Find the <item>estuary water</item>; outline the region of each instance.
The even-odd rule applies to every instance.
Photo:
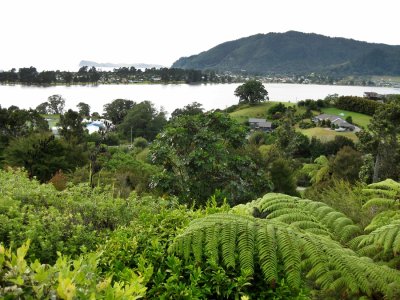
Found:
[[[80,102],[84,102],[90,105],[91,111],[102,113],[104,104],[110,103],[115,99],[127,99],[139,102],[146,100],[152,101],[157,109],[164,108],[169,114],[175,110],[195,101],[201,103],[206,110],[217,109],[222,109],[238,103],[238,98],[233,95],[239,83],[234,84],[200,84],[196,85],[180,84],[120,84],[100,85],[94,86],[88,85],[55,86],[45,87],[14,85],[0,85],[0,106],[7,107],[13,105],[26,109],[35,107],[41,103],[46,101],[49,96],[56,94],[62,95],[66,102],[66,109],[72,109],[77,110],[76,105]],[[264,84],[268,92],[271,101],[295,102],[306,99],[322,99],[331,94],[362,96],[364,92],[376,92],[380,94],[400,94],[400,88],[353,86],[321,85],[289,84]]]

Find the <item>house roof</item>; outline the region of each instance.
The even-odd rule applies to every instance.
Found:
[[[257,123],[257,126],[260,128],[271,128],[272,126],[272,122],[268,122],[264,121],[266,122],[261,122]]]
[[[331,120],[329,121],[334,122],[339,119],[340,120],[342,120],[339,116],[327,114],[322,114],[315,117],[316,118],[320,120]]]
[[[259,123],[266,122],[266,119],[253,118],[249,118],[249,123]]]
[[[355,128],[355,126],[342,119],[341,117],[334,115],[324,114],[322,114],[315,117],[315,118],[319,120],[330,120],[331,122],[332,123],[339,126],[339,127],[350,128]]]

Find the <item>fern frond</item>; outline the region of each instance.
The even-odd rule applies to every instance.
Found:
[[[226,224],[226,225],[222,227],[221,236],[222,240],[221,241],[222,256],[224,264],[228,267],[230,267],[234,268],[235,266],[235,258],[236,244],[236,240],[238,233],[238,228],[237,224],[233,223],[229,224]]]
[[[374,189],[367,188],[362,190],[363,194],[367,196],[371,196],[380,197],[378,196],[389,198],[394,198],[398,192],[390,190],[386,190]]]
[[[215,225],[217,226],[211,227],[213,226],[207,227],[205,229],[205,250],[206,254],[212,262],[218,263],[219,254],[218,249],[220,229],[218,224]]]
[[[364,209],[366,209],[374,207],[378,207],[389,208],[393,207],[396,203],[393,199],[383,198],[373,198],[369,200],[361,207]]]
[[[275,193],[271,193],[266,195],[255,203],[261,212],[268,212],[267,219],[275,220],[289,224],[308,224],[300,228],[307,231],[324,235],[329,235],[344,243],[361,232],[361,228],[354,224],[352,220],[343,214],[335,210],[324,203],[289,196]],[[315,226],[310,225],[314,222]]]
[[[249,221],[245,223],[238,223],[238,242],[237,249],[239,253],[239,260],[241,269],[243,274],[248,275],[252,275],[254,272],[254,265],[255,243],[255,235],[254,226],[255,226],[254,222]]]
[[[284,268],[287,275],[287,279],[288,283],[292,288],[297,289],[300,287],[301,280],[300,271],[300,259],[299,244],[297,243],[297,239],[293,238],[290,232],[286,230],[280,230],[277,235],[278,249],[280,254],[284,257],[283,262]]]
[[[374,246],[379,251],[383,251],[384,254],[389,252],[396,256],[399,251],[400,243],[400,220],[394,220],[393,222],[387,225],[378,228],[373,231],[367,235],[364,235],[356,238],[349,244],[358,248],[361,253],[365,253],[364,248],[368,246]]]
[[[261,228],[257,233],[257,247],[261,270],[262,270],[264,277],[268,283],[275,284],[278,280],[278,261],[276,247],[277,244],[276,239],[275,229],[273,225],[266,224],[266,226]]]
[[[203,244],[204,234],[202,230],[199,230],[193,233],[192,244],[192,249],[196,262],[200,262],[202,261],[203,253]]]
[[[372,189],[391,190],[399,191],[400,193],[400,183],[397,182],[391,179],[386,179],[386,180],[375,183],[369,184],[368,187]]]

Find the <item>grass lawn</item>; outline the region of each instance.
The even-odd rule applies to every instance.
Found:
[[[335,136],[341,135],[349,138],[353,140],[354,141],[358,141],[358,139],[354,132],[337,132],[333,130],[326,128],[317,127],[306,129],[301,129],[297,127],[296,126],[296,130],[311,138],[314,136],[324,142],[332,140],[336,137]]]
[[[249,118],[267,118],[267,110],[274,105],[279,103],[279,102],[267,101],[267,102],[257,105],[253,106],[245,105],[240,107],[237,111],[230,113],[230,116],[237,121],[241,123],[247,122]],[[292,106],[296,106],[297,110],[297,113],[304,113],[306,109],[302,108],[298,108],[295,104],[287,102],[280,102],[287,106],[287,107]]]
[[[241,123],[245,123],[250,118],[267,118],[267,110],[272,106],[280,102],[271,102],[269,101],[255,106],[243,105],[235,111],[229,114],[232,118]],[[352,132],[338,132],[325,128],[318,127],[307,129],[301,129],[296,126],[296,130],[306,135],[310,138],[314,136],[322,141],[327,141],[332,140],[338,135],[346,136],[354,141],[358,140],[357,136]],[[366,115],[338,109],[334,108],[327,108],[322,111],[326,113],[340,116],[345,119],[347,116],[351,116],[353,118],[353,122],[361,126],[366,127],[372,117]],[[304,107],[298,107],[295,104],[287,102],[281,102],[282,103],[287,106],[296,106],[297,114],[302,114],[306,111]],[[342,113],[345,115],[343,116],[339,115]]]
[[[369,124],[372,117],[364,114],[348,111],[335,108],[323,108],[321,112],[334,115],[336,115],[344,119],[349,116],[351,116],[353,121],[353,123],[362,127],[367,128],[368,123]]]
[[[47,115],[42,115],[42,117],[46,119],[49,125],[49,128],[55,127],[57,123],[58,123],[60,119],[60,115],[46,114]]]

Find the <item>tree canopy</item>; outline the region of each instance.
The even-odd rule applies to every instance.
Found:
[[[132,138],[139,137],[143,137],[149,140],[153,140],[155,137],[161,130],[167,122],[166,115],[164,111],[158,111],[151,102],[145,101],[133,105],[131,109],[127,111],[127,114],[124,118],[122,122],[119,126],[119,129],[128,140],[132,133]]]
[[[187,105],[182,108],[178,108],[174,110],[171,114],[171,118],[174,118],[183,115],[193,115],[200,114],[204,112],[204,109],[202,108],[202,104],[201,104],[197,102],[193,102],[193,103]]]
[[[253,105],[258,104],[263,101],[268,100],[268,93],[267,91],[261,82],[257,80],[250,80],[237,87],[234,93],[236,95],[235,96],[239,97],[239,103],[241,103]]]
[[[264,172],[258,168],[258,165],[245,149],[245,141],[246,129],[234,121],[227,115],[216,112],[191,116],[182,116],[172,120],[158,136],[151,146],[151,156],[154,163],[160,165],[164,170],[160,176],[154,180],[154,185],[163,191],[176,195],[185,202],[195,202],[202,205],[206,199],[218,191],[227,197],[231,203],[243,202],[257,194],[268,189],[268,181]]]
[[[120,124],[123,120],[127,114],[130,109],[136,104],[134,101],[130,100],[121,99],[117,99],[109,103],[104,105],[105,117],[113,122],[114,125]]]
[[[49,97],[48,98],[48,104],[47,108],[49,113],[54,114],[62,114],[64,110],[65,104],[65,99],[60,95],[56,94]]]

